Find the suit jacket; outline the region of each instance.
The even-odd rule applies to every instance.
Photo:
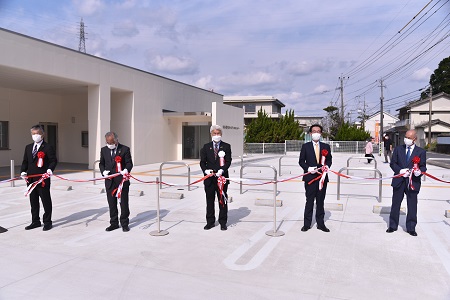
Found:
[[[231,146],[228,143],[221,141],[219,147],[219,152],[224,150],[225,154],[225,165],[220,167],[220,159],[218,155],[215,159],[213,142],[210,142],[204,145],[200,152],[200,167],[205,175],[205,170],[210,169],[214,170],[216,173],[219,169],[223,169],[223,174],[227,179],[229,176],[228,170],[231,164],[232,160]],[[213,181],[209,178],[204,181],[204,185],[210,185]]]
[[[393,171],[395,175],[399,174],[401,169],[410,169],[414,166],[412,159],[416,156],[420,158],[420,161],[418,165],[419,169],[423,172],[426,172],[426,151],[422,148],[415,145],[414,149],[411,154],[409,161],[406,161],[406,145],[400,145],[395,148],[393,152],[391,161],[390,166]],[[392,181],[391,186],[398,187],[404,182],[408,185],[409,178],[400,177],[398,178],[393,178]],[[413,173],[412,178],[412,184],[414,185],[415,191],[419,191],[421,186],[421,176],[417,177]]]
[[[113,158],[111,155],[111,150],[107,146],[101,147],[100,160],[99,167],[102,174],[106,170],[110,171],[109,175],[118,173],[117,170],[117,166],[115,160],[116,155],[121,157],[121,170],[127,169],[129,173],[132,171],[133,165],[130,148],[126,146],[119,143],[116,149],[116,152]],[[108,189],[113,189],[117,188],[120,184],[124,176],[120,175],[110,180],[105,180],[105,187]],[[124,182],[124,188],[130,185],[129,181]]]
[[[56,153],[53,147],[49,144],[43,141],[41,145],[38,150],[38,153],[42,151],[45,155],[43,159],[43,167],[37,167],[38,160],[38,156],[37,154],[33,160],[32,152],[33,152],[34,143],[28,144],[25,149],[23,160],[21,167],[21,172],[27,172],[28,175],[42,174],[47,172],[48,169],[55,170],[57,163]],[[37,181],[41,178],[37,177],[29,178],[28,181],[31,182]],[[50,187],[50,177],[44,181],[46,187]]]
[[[299,165],[301,166],[305,173],[307,173],[309,167],[322,167],[321,163],[317,163],[313,142],[308,142],[303,145],[301,149],[299,160]],[[319,142],[320,162],[322,162],[322,150],[326,150],[329,152],[325,158],[325,164],[330,168],[332,163],[332,159],[331,150],[329,144]],[[313,179],[321,175],[315,174],[309,174],[302,177],[302,181],[308,182]],[[325,178],[325,182],[328,182],[328,173]]]

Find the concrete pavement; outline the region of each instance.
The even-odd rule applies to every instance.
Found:
[[[244,186],[244,194],[239,194],[239,184],[233,183],[229,186],[229,195],[234,199],[229,205],[228,231],[221,231],[219,225],[208,231],[202,230],[205,223],[205,198],[202,184],[198,184],[190,192],[184,187],[163,188],[160,192],[183,193],[184,199],[161,199],[161,229],[169,231],[169,235],[156,237],[148,234],[156,229],[156,185],[132,182],[130,202],[130,232],[125,233],[120,230],[105,232],[109,219],[106,195],[101,193],[101,184],[67,182],[57,179],[52,179],[53,216],[54,228],[46,233],[40,228],[25,232],[24,227],[30,223],[29,200],[23,196],[24,182],[18,182],[14,188],[6,184],[0,184],[0,225],[9,231],[0,235],[0,299],[361,299],[450,299],[450,220],[443,215],[450,207],[450,185],[427,179],[423,184],[419,197],[417,238],[405,233],[405,216],[401,215],[399,231],[391,234],[386,233],[388,214],[373,213],[373,206],[390,206],[391,188],[388,181],[383,182],[383,197],[379,203],[377,183],[366,183],[343,180],[341,201],[336,198],[336,176],[331,173],[326,201],[326,224],[332,232],[326,233],[313,228],[307,232],[301,232],[305,199],[303,183],[297,179],[278,184],[278,198],[284,204],[277,208],[277,229],[286,233],[281,237],[270,237],[264,233],[273,229],[273,207],[255,205],[255,199],[273,199],[272,185],[256,186]],[[134,167],[132,174],[143,181],[156,180],[160,163]],[[286,179],[302,173],[296,158],[285,158],[281,179]],[[270,168],[248,168],[245,176],[265,178],[273,176]],[[333,171],[344,167],[351,154],[333,153]],[[278,167],[277,156],[257,156],[247,159]],[[91,170],[63,175],[72,179],[85,179],[93,177]],[[429,166],[429,172],[441,178],[450,171],[436,166]],[[193,180],[202,177],[197,161],[190,161]],[[383,164],[377,156],[379,170],[386,176],[392,175],[388,164]],[[164,176],[164,181],[181,184],[186,182],[185,178]],[[166,172],[177,174],[187,173],[184,168],[171,166]],[[230,177],[239,177],[240,163],[232,166]],[[370,167],[362,160],[353,160],[351,166]],[[366,172],[349,171],[357,176],[371,176]],[[337,204],[342,204],[343,211],[331,210]]]

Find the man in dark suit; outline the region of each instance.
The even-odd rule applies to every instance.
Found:
[[[124,175],[129,173],[133,166],[130,148],[119,143],[117,134],[113,132],[109,132],[105,134],[106,143],[107,145],[101,149],[99,166],[103,177],[118,173],[122,174],[111,179],[105,179],[105,185],[110,214],[110,226],[106,228],[106,231],[111,231],[119,228],[119,221],[117,203],[117,189],[122,181]],[[129,217],[130,213],[129,208],[129,189],[130,183],[129,181],[125,181],[122,188],[120,200],[121,213],[120,218],[120,224],[124,232],[129,232]]]
[[[57,160],[55,150],[52,146],[44,141],[44,130],[41,125],[36,125],[31,128],[31,135],[34,142],[26,146],[25,149],[23,161],[21,167],[21,175],[24,179],[27,176],[47,173],[51,176],[57,164]],[[42,183],[37,185],[29,195],[30,203],[31,207],[32,223],[24,228],[28,230],[41,226],[39,210],[40,210],[39,198],[41,198],[42,204],[44,209],[43,220],[44,225],[43,230],[46,231],[52,229],[52,222],[51,218],[52,214],[52,203],[50,191],[50,178],[46,178]],[[41,177],[29,177],[27,180],[29,185],[40,180]]]
[[[389,221],[389,226],[386,232],[391,233],[397,230],[399,222],[400,209],[405,193],[407,200],[407,205],[406,228],[408,233],[412,236],[417,236],[415,229],[417,222],[417,198],[421,185],[421,172],[426,172],[426,151],[414,144],[417,138],[416,130],[408,130],[405,135],[404,141],[404,145],[397,146],[394,150],[391,161],[390,166],[395,175],[405,173],[404,177],[393,178],[391,185],[393,189],[392,203]],[[414,166],[414,159],[417,156],[420,160],[417,167],[421,170],[411,170]],[[412,177],[412,182],[413,188],[411,188],[409,184],[410,172],[413,172]]]
[[[200,167],[205,175],[213,174],[216,176],[212,176],[204,180],[204,185],[207,205],[206,214],[206,219],[207,223],[203,229],[208,230],[215,226],[215,193],[220,200],[220,195],[217,183],[218,177],[223,176],[228,179],[228,170],[231,164],[232,159],[231,148],[230,144],[226,143],[221,140],[222,134],[222,128],[217,125],[212,125],[210,128],[212,142],[205,144],[200,152]],[[219,216],[218,220],[222,230],[227,230],[227,214],[228,208],[226,198],[228,197],[227,192],[229,181],[227,180],[223,187],[224,196],[219,204]]]
[[[325,176],[325,178],[322,189],[319,190],[320,179],[308,184],[312,179],[322,176],[316,172],[322,167],[322,151],[326,149],[327,153],[325,157],[325,165],[330,167],[332,163],[332,158],[330,146],[328,144],[320,142],[320,138],[323,130],[322,125],[316,124],[310,127],[309,132],[312,138],[312,141],[304,144],[301,149],[299,160],[299,165],[301,166],[305,173],[312,172],[310,174],[303,176],[303,181],[305,181],[305,189],[306,201],[304,215],[304,225],[300,230],[304,232],[308,231],[311,227],[314,204],[314,199],[316,202],[316,218],[317,228],[325,232],[331,231],[325,226],[324,219],[325,212],[324,209],[324,201],[326,194],[328,175]]]

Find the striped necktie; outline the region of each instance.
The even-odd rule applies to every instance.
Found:
[[[35,158],[38,151],[37,144],[35,144],[35,146],[33,150],[32,154],[33,160]]]
[[[219,151],[218,147],[218,143],[214,143],[214,155],[216,160],[218,155],[218,149]]]

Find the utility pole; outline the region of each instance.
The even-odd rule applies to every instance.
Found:
[[[429,120],[428,137],[428,147],[432,146],[431,145],[431,138],[432,114],[432,101],[433,89],[431,85],[430,86],[429,109]]]
[[[384,86],[383,84],[383,80],[381,77],[380,82],[381,91],[380,102],[380,122],[379,139],[379,143],[381,146],[383,135],[383,121],[384,117],[383,104],[384,99],[383,90]]]
[[[341,72],[341,76],[339,77],[340,81],[340,89],[341,103],[340,116],[341,120],[341,124],[345,123],[344,122],[344,95],[343,82],[344,78]]]
[[[81,52],[86,53],[85,42],[85,27],[82,17],[80,23],[79,40],[79,52]]]

